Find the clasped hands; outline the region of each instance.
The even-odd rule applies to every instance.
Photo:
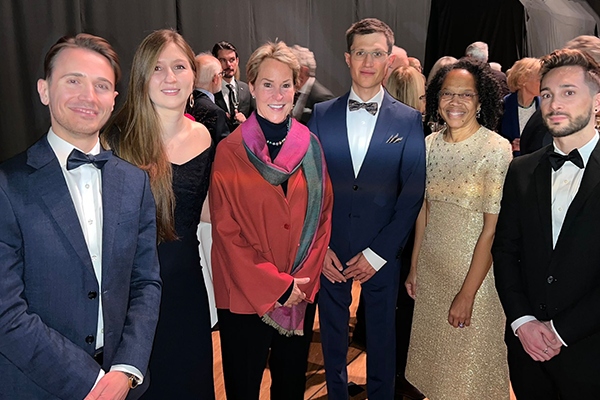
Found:
[[[353,279],[363,283],[367,281],[377,272],[367,260],[361,252],[350,259],[346,264],[348,268],[344,269],[342,265],[334,251],[328,248],[324,261],[322,274],[332,283],[338,283],[345,282],[349,279]]]
[[[84,400],[123,400],[126,398],[129,391],[129,378],[125,373],[118,371],[112,371],[105,374],[98,382],[92,391],[86,396]]]
[[[531,356],[533,360],[542,362],[547,361],[559,354],[563,343],[560,341],[551,325],[550,321],[543,322],[538,320],[534,320],[525,323],[518,328],[516,332],[521,343],[525,351]]]
[[[275,308],[278,308],[282,306],[290,308],[298,304],[302,301],[306,299],[306,295],[299,287],[299,285],[303,285],[310,282],[310,278],[307,277],[303,278],[294,278],[293,283],[293,287],[292,292],[286,302],[282,305],[278,302],[276,303]]]

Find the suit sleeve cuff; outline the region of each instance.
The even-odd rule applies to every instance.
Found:
[[[511,323],[511,327],[515,336],[518,336],[517,332],[518,328],[528,322],[534,321],[537,320],[534,316],[529,315],[525,315],[517,319],[513,322]]]
[[[117,371],[133,375],[139,380],[138,385],[142,384],[144,378],[143,375],[136,367],[128,365],[122,364],[112,365],[110,371]]]
[[[563,346],[568,347],[568,346],[557,331],[554,325],[553,320],[550,321],[553,330],[557,337],[563,345]]]
[[[387,262],[386,260],[381,257],[371,249],[367,247],[362,253],[363,255],[373,268],[377,271],[379,271]]]

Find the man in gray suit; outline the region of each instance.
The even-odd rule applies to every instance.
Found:
[[[317,81],[315,77],[316,73],[316,62],[313,54],[309,49],[298,45],[295,45],[290,48],[298,60],[301,68],[297,85],[296,98],[294,107],[292,111],[292,116],[297,120],[307,126],[315,104],[321,102],[329,100],[335,97],[330,90]]]

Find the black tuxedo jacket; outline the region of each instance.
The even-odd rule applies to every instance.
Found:
[[[552,247],[551,182],[551,168],[547,155],[554,150],[551,144],[531,154],[515,158],[509,167],[493,247],[494,271],[497,290],[506,314],[508,325],[523,315],[532,315],[542,321],[552,320],[557,331],[571,350],[582,339],[593,337],[596,344],[600,344],[600,247],[597,242],[600,235],[600,146],[596,146],[586,166],[581,185],[567,212],[556,246]]]
[[[238,80],[236,80],[238,90],[237,95],[239,100],[238,111],[242,113],[247,119],[256,108],[254,99],[253,99],[248,86],[246,83]],[[227,108],[227,104],[224,99],[222,91],[215,94],[215,104],[228,113],[229,113],[229,109]],[[228,126],[231,133],[239,125],[238,121],[233,121],[232,119],[228,119]]]
[[[229,135],[230,131],[227,122],[227,117],[225,111],[218,106],[204,93],[198,90],[194,90],[194,104],[193,108],[188,107],[187,112],[193,116],[196,121],[201,123],[206,126],[210,133],[215,146],[221,140]]]

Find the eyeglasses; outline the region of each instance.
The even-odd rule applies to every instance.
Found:
[[[224,75],[224,71],[221,71],[217,73],[217,77],[218,76],[222,77]]]
[[[445,92],[440,92],[439,96],[440,100],[446,101],[450,101],[451,100],[456,96],[457,96],[458,100],[462,102],[469,102],[475,100],[473,99],[479,95],[476,93],[472,93],[468,92],[464,93],[454,93],[447,91],[443,91]]]
[[[368,55],[371,55],[375,61],[382,61],[390,54],[387,52],[378,50],[376,51],[368,51],[357,49],[359,50],[351,50],[350,52],[351,56],[354,60],[361,61],[367,58]]]

